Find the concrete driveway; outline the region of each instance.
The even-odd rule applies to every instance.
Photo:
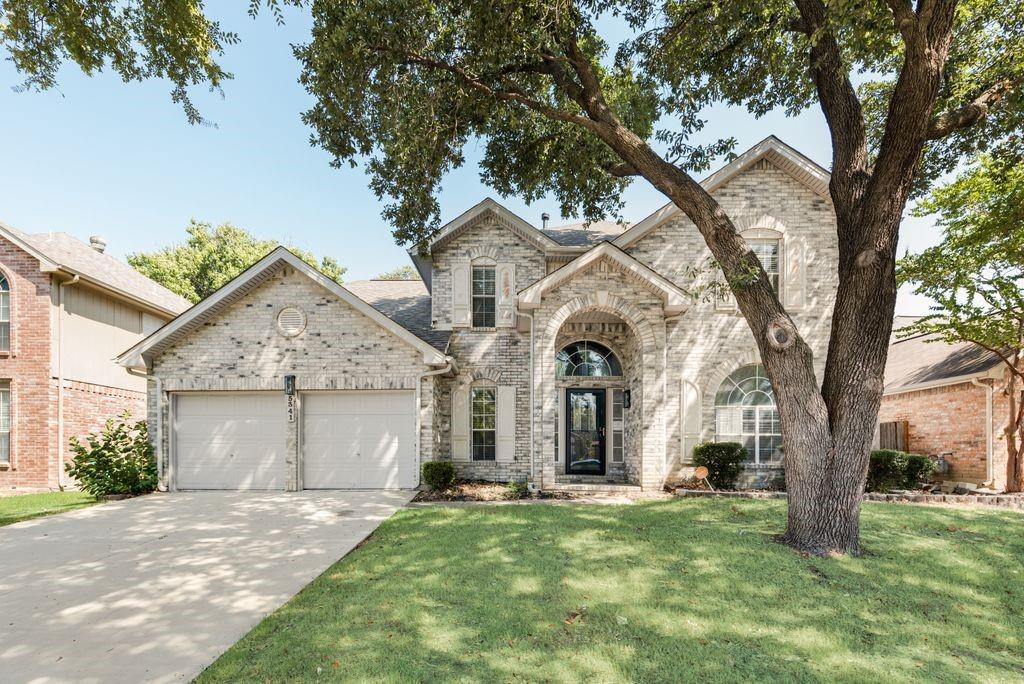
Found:
[[[6,684],[26,682],[162,682],[190,680],[262,619],[354,547],[414,495],[411,491],[308,492],[290,493],[201,492],[150,495],[0,528],[0,679]]]

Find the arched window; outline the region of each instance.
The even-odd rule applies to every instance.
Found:
[[[0,352],[10,352],[11,346],[10,296],[10,286],[6,277],[0,272]]]
[[[556,367],[556,377],[588,377],[621,376],[622,372],[621,364],[613,352],[603,345],[588,341],[579,341],[568,345],[558,352],[555,357]]]
[[[735,441],[740,443],[746,448],[751,462],[757,464],[781,464],[782,457],[781,446],[782,442],[780,424],[772,386],[763,367],[759,363],[740,367],[722,382],[716,395],[716,442]]]

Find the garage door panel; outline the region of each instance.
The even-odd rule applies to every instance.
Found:
[[[304,487],[309,488],[405,488],[416,486],[414,393],[410,392],[357,392],[313,393],[303,396],[302,407],[304,417],[303,435]]]
[[[179,489],[283,489],[285,485],[285,457],[287,426],[285,418],[285,399],[280,393],[225,393],[180,395],[176,398],[174,431],[176,461],[175,477]]]

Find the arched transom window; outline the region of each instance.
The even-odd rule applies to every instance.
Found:
[[[603,345],[589,341],[579,341],[568,345],[558,352],[555,357],[557,377],[577,377],[622,376],[621,364],[613,352]]]
[[[751,464],[781,464],[782,457],[781,446],[782,442],[780,424],[772,386],[763,367],[759,364],[751,364],[740,368],[728,376],[722,383],[716,395],[716,442],[734,441],[741,443],[747,450]]]

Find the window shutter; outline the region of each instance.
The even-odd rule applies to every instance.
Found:
[[[681,386],[682,426],[682,431],[684,436],[699,436],[701,429],[701,405],[700,394],[696,387],[689,381],[683,380]]]
[[[511,327],[515,325],[515,300],[516,296],[515,275],[515,268],[514,264],[503,263],[496,266],[496,302],[497,306],[496,315],[496,327]]]
[[[805,242],[803,237],[789,237],[784,241],[785,251],[785,259],[784,263],[785,275],[783,287],[784,305],[791,310],[801,310],[805,304],[806,277],[805,272]]]
[[[452,271],[452,327],[470,327],[470,265],[466,263],[460,263],[453,266]]]
[[[470,452],[470,433],[469,398],[469,387],[456,387],[452,393],[452,410],[451,435],[453,460],[462,461],[469,461]]]
[[[515,398],[516,390],[515,386],[498,386],[497,391],[496,416],[496,462],[510,462],[514,461],[515,445],[515,433],[516,417]]]

